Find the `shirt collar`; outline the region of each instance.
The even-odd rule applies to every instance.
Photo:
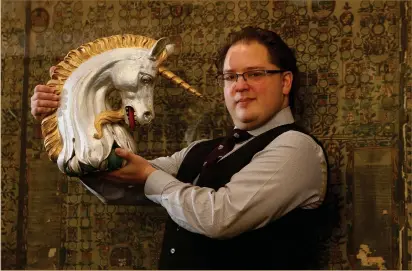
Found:
[[[276,114],[267,122],[263,125],[255,129],[247,131],[252,135],[257,136],[274,128],[283,125],[292,123],[295,121],[293,115],[289,106],[280,111]]]

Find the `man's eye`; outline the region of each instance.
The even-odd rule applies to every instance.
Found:
[[[147,75],[143,75],[141,78],[141,83],[145,84],[146,85],[151,84],[153,82],[153,78],[151,76]]]
[[[251,77],[259,77],[264,76],[265,73],[261,71],[252,71],[248,73],[248,76]]]
[[[224,80],[229,81],[234,81],[236,79],[236,75],[234,74],[224,74],[223,77]]]

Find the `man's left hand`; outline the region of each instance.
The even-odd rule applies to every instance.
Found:
[[[127,164],[123,168],[107,173],[102,174],[100,177],[102,179],[111,181],[116,182],[134,184],[145,184],[146,181],[149,175],[156,170],[156,169],[151,166],[148,161],[143,158],[124,149],[120,148],[116,148],[115,151],[116,155],[126,160]]]

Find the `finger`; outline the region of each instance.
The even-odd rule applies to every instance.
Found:
[[[48,112],[46,113],[37,113],[32,110],[31,113],[34,118],[39,121],[41,121],[47,116],[51,114],[51,109],[47,110],[43,110],[44,112]]]
[[[36,107],[37,108],[32,108],[31,112],[33,116],[39,116],[46,115],[50,114],[53,110],[53,108],[49,108],[41,107],[40,108]]]
[[[49,73],[49,74],[51,78],[53,74],[57,67],[56,66],[52,66],[51,68],[50,66]]]
[[[33,102],[32,100],[31,107],[34,108],[52,108],[52,109],[60,107],[59,106],[59,101],[41,100],[34,100]]]
[[[115,151],[116,155],[127,160],[128,161],[132,158],[132,154],[125,149],[121,148],[116,148]]]
[[[49,86],[45,85],[36,85],[34,89],[34,93],[44,92],[49,93],[54,93],[55,91],[55,89]]]
[[[44,119],[45,115],[33,115],[33,112],[32,114],[35,120],[36,119],[38,121],[42,121]]]
[[[52,93],[41,92],[37,92],[33,94],[31,98],[32,101],[41,100],[59,101],[60,99],[60,95],[59,95]]]

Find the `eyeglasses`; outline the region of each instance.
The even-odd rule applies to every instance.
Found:
[[[225,86],[225,87],[230,86],[234,83],[238,81],[239,76],[242,76],[245,81],[249,83],[255,83],[260,82],[264,78],[269,75],[272,74],[276,74],[286,72],[286,70],[250,70],[252,71],[247,71],[243,73],[227,73],[219,74],[217,77],[217,81],[218,85],[222,87]]]

